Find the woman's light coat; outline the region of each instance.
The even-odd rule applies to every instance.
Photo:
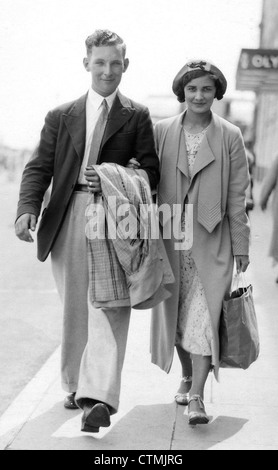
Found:
[[[248,165],[242,135],[237,127],[213,113],[212,120],[196,157],[193,176],[190,183],[183,125],[184,114],[158,122],[155,128],[155,136],[161,164],[161,180],[158,190],[158,206],[166,204],[171,206],[172,218],[161,216],[161,229],[167,237],[164,241],[175,278],[175,284],[168,286],[173,296],[153,309],[151,335],[151,347],[152,361],[168,373],[171,368],[174,352],[178,315],[180,276],[180,251],[176,249],[179,241],[167,233],[170,225],[172,232],[175,220],[174,207],[184,207],[185,200],[193,207],[193,257],[204,287],[211,316],[213,331],[213,362],[216,378],[219,370],[219,340],[218,331],[223,298],[226,292],[230,290],[234,265],[234,255],[249,255],[250,226],[245,210],[246,192],[249,182]]]

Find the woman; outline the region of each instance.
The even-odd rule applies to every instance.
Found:
[[[271,242],[269,255],[273,258],[273,263],[275,267],[278,263],[278,239],[277,235],[278,227],[278,156],[277,156],[268,173],[264,181],[261,193],[260,201],[260,205],[263,211],[265,211],[267,207],[270,196],[273,194],[273,230]],[[278,284],[278,277],[276,281]]]
[[[217,67],[205,61],[186,64],[177,75],[173,84],[173,90],[180,102],[186,102],[187,108],[185,112],[178,116],[158,122],[155,129],[157,145],[161,163],[161,180],[158,190],[158,206],[168,204],[173,208],[182,207],[181,227],[187,243],[182,250],[178,249],[175,224],[176,218],[172,218],[172,237],[165,237],[166,229],[169,220],[163,221],[164,241],[176,281],[171,288],[172,297],[154,309],[152,321],[152,361],[168,373],[172,364],[175,345],[181,362],[183,378],[176,399],[178,403],[189,406],[189,424],[204,424],[209,422],[204,405],[204,389],[210,369],[214,369],[215,376],[218,377],[219,363],[219,345],[218,330],[223,297],[230,290],[235,259],[238,272],[246,270],[249,264],[249,224],[245,209],[245,193],[249,183],[247,160],[242,136],[239,129],[212,112],[211,108],[215,98],[222,99],[228,86],[225,77]],[[193,230],[193,245],[188,244],[189,235]],[[193,207],[193,217],[190,217],[190,211]]]

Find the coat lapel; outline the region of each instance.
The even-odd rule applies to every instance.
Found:
[[[187,156],[186,145],[183,131],[182,124],[180,124],[179,129],[179,133],[175,134],[179,136],[178,158],[177,162],[177,166],[178,168],[189,181],[189,171],[188,160]]]
[[[203,141],[196,159],[196,165],[194,169],[194,176],[201,170],[205,168],[205,170],[200,175],[199,181],[198,200],[198,222],[211,234],[222,219],[221,207],[222,191],[222,157],[223,133],[220,120],[215,114],[213,116],[212,122]]]
[[[130,100],[122,95],[119,91],[114,101],[112,108],[110,112],[101,147],[102,148],[109,139],[123,127],[126,122],[134,115],[135,109],[133,108]]]
[[[87,94],[76,101],[69,113],[63,115],[66,126],[69,133],[71,137],[74,148],[80,159],[82,161],[84,154],[85,149],[86,133],[86,106]]]
[[[76,101],[71,109],[68,113],[63,115],[66,126],[72,140],[76,152],[81,160],[83,159],[85,149],[86,135],[86,106],[87,94]],[[118,92],[112,107],[108,120],[101,147],[102,148],[109,139],[133,116],[135,109],[133,108],[130,100],[122,95]]]
[[[211,233],[221,220],[221,186],[222,164],[222,145],[223,139],[221,122],[217,115],[213,114],[211,123],[198,151],[196,158],[191,181],[196,181],[195,177],[197,176],[198,184],[192,184],[193,192],[192,197],[197,203],[197,213],[198,221],[205,229]],[[188,160],[186,156],[186,148],[181,119],[180,134],[179,154],[177,166],[180,171],[177,175],[176,186],[177,184],[177,201],[180,193],[183,196],[187,194],[191,185],[188,168]]]
[[[207,135],[205,135],[198,152],[196,156],[196,158],[194,166],[192,175],[192,179],[201,171],[211,163],[215,161],[215,157],[210,146]]]
[[[160,186],[163,185],[162,192],[166,194],[166,202],[169,204],[177,203],[183,204],[186,195],[190,186],[190,182],[189,171],[185,140],[183,132],[182,122],[184,117],[184,112],[175,119],[173,121],[165,136],[165,140],[161,149],[162,153],[165,153],[167,157],[162,164],[163,174],[161,178]]]
[[[210,164],[215,161],[215,159],[221,155],[222,137],[222,133],[220,123],[216,115],[213,112],[212,121],[202,142],[196,157],[194,168],[192,176],[192,179],[201,171]]]

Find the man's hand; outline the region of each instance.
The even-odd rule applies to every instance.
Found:
[[[141,165],[140,164],[135,158],[131,158],[133,159],[130,159],[126,167],[130,169],[136,170],[140,168]]]
[[[26,213],[19,217],[15,225],[15,231],[16,235],[20,240],[31,243],[34,241],[30,233],[30,230],[34,232],[36,228],[37,220],[36,216],[32,214]]]
[[[246,272],[248,267],[250,263],[250,261],[249,256],[243,256],[237,255],[239,256],[235,256],[236,262],[237,272],[238,274],[242,272]]]
[[[84,173],[85,176],[88,183],[88,186],[89,192],[96,193],[101,193],[102,189],[101,188],[101,182],[99,177],[96,171],[91,167],[87,167]]]

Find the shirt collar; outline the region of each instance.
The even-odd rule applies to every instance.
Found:
[[[116,96],[118,92],[118,89],[112,94],[107,97],[104,97],[100,95],[91,88],[90,87],[88,95],[88,99],[91,105],[97,110],[98,110],[102,103],[105,98],[106,100],[109,108],[109,112],[110,111],[114,102]]]

